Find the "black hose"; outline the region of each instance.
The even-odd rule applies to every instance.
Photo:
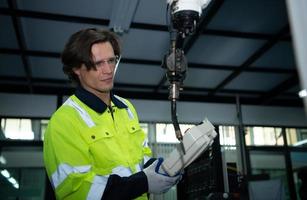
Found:
[[[185,149],[183,143],[183,138],[180,128],[178,121],[177,114],[176,103],[176,99],[172,99],[171,102],[171,112],[173,125],[175,130],[176,137],[179,141],[184,155],[185,153]]]

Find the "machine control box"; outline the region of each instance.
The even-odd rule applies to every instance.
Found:
[[[213,125],[206,119],[202,123],[191,128],[187,130],[183,137],[183,145],[185,150],[185,154],[179,146],[172,151],[162,164],[162,168],[171,176],[173,176],[177,174],[186,167],[198,157],[206,150],[212,145],[213,141],[217,134]]]

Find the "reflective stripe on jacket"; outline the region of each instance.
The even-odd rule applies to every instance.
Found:
[[[116,174],[122,177],[126,177],[141,170],[144,162],[151,156],[151,152],[147,144],[147,137],[140,127],[136,111],[130,102],[120,97],[115,97],[125,104],[128,108],[118,108],[112,102],[112,115],[109,109],[101,114],[97,113],[73,95],[55,112],[51,118],[44,136],[44,160],[48,175],[56,192],[57,199],[87,199],[98,200],[102,197],[109,175]],[[147,199],[145,194],[139,199]]]

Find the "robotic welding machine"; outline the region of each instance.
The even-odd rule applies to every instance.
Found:
[[[187,65],[187,60],[184,54],[183,47],[184,41],[187,37],[195,32],[198,22],[203,10],[208,6],[211,0],[167,0],[167,9],[170,38],[170,48],[168,54],[163,58],[162,67],[166,69],[166,76],[170,84],[169,87],[169,99],[171,102],[171,109],[172,121],[175,131],[176,136],[180,143],[181,148],[176,148],[162,164],[163,169],[170,175],[175,175],[192,162],[203,152],[210,147],[217,134],[214,129],[214,126],[206,119],[200,124],[193,127],[185,132],[184,136],[182,135],[177,118],[176,102],[179,98],[179,92],[182,88],[183,81],[186,77]]]

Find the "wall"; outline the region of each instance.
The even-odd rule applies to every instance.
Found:
[[[56,109],[57,96],[39,95],[30,95],[14,94],[0,93],[0,117],[36,117],[49,118]],[[303,108],[254,106],[244,105],[242,107],[243,123],[251,125],[264,125],[287,126],[301,126],[307,127],[307,122]],[[236,105],[232,104],[203,103],[189,102],[178,102],[177,108],[178,110],[178,118],[180,123],[196,123],[201,122],[206,116],[213,124],[239,124],[236,115]],[[171,122],[170,101],[131,100],[138,112],[141,121],[156,122]],[[12,151],[3,149],[3,154],[7,160],[6,168],[7,167],[25,166],[26,160],[32,160],[30,166],[43,167],[43,163],[41,151],[10,152]],[[35,155],[36,160],[32,158]]]
[[[39,117],[48,118],[56,109],[57,96],[39,95],[32,95],[14,94],[0,93],[0,116],[13,117]],[[303,126],[307,127],[307,120],[303,108],[291,107],[280,107],[260,106],[242,105],[242,115],[244,124],[257,125],[295,126]],[[177,109],[179,123],[197,123],[202,121],[206,116],[212,123],[219,124],[238,124],[237,116],[236,105],[232,104],[208,103],[194,102],[178,102]],[[170,101],[134,100],[131,100],[138,112],[140,121],[161,122],[171,122]]]
[[[54,112],[56,108],[57,96],[37,95],[13,94],[4,93],[0,93],[0,116],[13,117],[38,117],[45,118],[50,117],[53,112]]]
[[[307,127],[307,120],[303,108],[291,107],[280,107],[260,106],[242,105],[242,116],[244,124],[255,125],[264,125],[287,126],[303,126]],[[204,103],[188,102],[179,102],[177,106],[179,122],[193,123],[197,123],[206,117],[213,123],[218,124],[238,124],[236,106],[237,105],[231,104]],[[158,101],[136,100],[132,100],[133,103],[138,111],[140,120],[147,121],[165,121],[170,122],[171,118],[170,103],[167,101]]]

